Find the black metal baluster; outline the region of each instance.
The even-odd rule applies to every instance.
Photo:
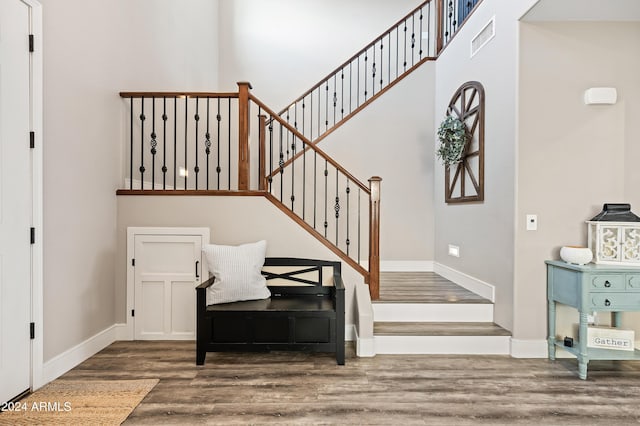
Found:
[[[281,123],[279,123],[280,130],[279,135],[279,159],[278,166],[279,164],[280,182],[280,202],[283,203],[283,195],[284,181],[283,183],[284,177],[283,178],[284,170],[284,162],[283,139],[283,127]]]
[[[403,72],[407,71],[406,70],[407,60],[407,32],[408,28],[407,25],[406,20],[405,18],[403,31],[404,33],[404,47],[403,66]]]
[[[163,190],[166,190],[166,175],[167,171],[166,160],[166,126],[168,118],[166,112],[166,97],[163,97],[163,112],[162,116],[163,124],[163,164],[162,168],[163,178]]]
[[[412,17],[412,24],[411,45],[411,59],[412,67],[415,63],[415,35],[415,14],[413,14]]]
[[[302,140],[303,164],[303,173],[302,178],[303,176],[302,193],[302,219],[305,220],[306,212],[306,150],[306,144],[304,140]]]
[[[264,132],[264,128],[262,128],[261,123],[260,117],[262,116],[262,107],[258,105],[258,113],[256,117],[257,119],[256,127],[258,128],[258,148],[259,152],[262,148],[260,145],[263,132]],[[261,170],[261,161],[258,157],[257,166],[258,186],[259,188],[261,183],[265,177],[261,172],[266,173],[266,170]],[[262,154],[266,155],[266,152]],[[266,145],[264,148],[266,149]],[[266,156],[265,158],[266,161]]]
[[[324,183],[324,235],[325,239],[327,238],[328,224],[328,162],[325,158],[324,178],[325,176]]]
[[[384,48],[383,37],[381,37],[380,42],[380,82],[379,80],[380,86],[380,90],[382,90],[383,86],[383,64],[384,52]]]
[[[395,77],[397,80],[399,73],[399,26],[396,26],[396,73]]]
[[[359,90],[360,84],[360,56],[358,56],[357,61],[357,78],[356,97],[356,107],[357,109],[360,105],[360,94]]]
[[[367,75],[368,55],[368,50],[365,50],[364,63],[364,100],[366,103],[368,93],[367,82],[366,73]]]
[[[337,76],[335,73],[333,79],[334,79],[333,96],[333,125],[335,126],[336,121],[336,117],[337,97],[337,91],[336,80]]]
[[[309,121],[310,125],[310,135],[309,140],[313,141],[313,90],[310,94],[310,117]]]
[[[431,51],[432,40],[431,25],[431,17],[430,19],[431,11],[431,7],[427,7],[427,20],[426,18],[427,25],[427,32],[428,36],[427,41],[427,56],[432,56]],[[438,35],[435,35],[434,39],[437,39]]]
[[[353,95],[352,88],[352,79],[353,81],[352,72],[352,62],[350,62],[349,65],[349,113],[353,112],[352,111],[352,93]]]
[[[177,108],[177,97],[174,97],[174,138],[173,161],[173,189],[176,190],[177,188]]]
[[[336,225],[336,237],[335,242],[336,240],[336,246],[340,245],[339,244],[339,221],[340,211],[339,184],[339,172],[337,168],[336,169],[336,192],[334,209],[335,213]]]
[[[321,89],[319,85],[318,90],[318,118],[317,125],[318,132],[317,134],[319,138],[321,134]]]
[[[346,192],[346,253],[349,257],[350,243],[351,245],[350,238],[350,188],[349,183],[350,185],[350,181],[347,177]]]
[[[144,189],[144,174],[145,170],[144,163],[144,122],[146,118],[144,114],[144,97],[141,97],[141,112],[140,116],[141,126],[141,154],[140,165],[139,169],[141,178],[140,189]]]
[[[157,144],[155,128],[155,97],[152,97],[152,130],[150,144],[151,150],[150,150],[152,157],[152,163],[151,180],[152,190],[156,189],[155,188],[155,156],[157,152],[156,148]]]
[[[329,84],[327,79],[325,87],[325,133],[328,129],[328,115],[329,95]],[[320,131],[319,134],[320,136]]]
[[[195,165],[194,169],[195,175],[195,189],[198,190],[199,163],[198,160],[198,136],[199,112],[199,97],[196,97],[196,111],[194,116],[195,124],[195,137],[194,141],[195,159]]]
[[[372,67],[372,96],[375,96],[375,86],[376,80],[375,82],[376,74],[376,57],[375,44],[374,42],[372,49],[373,58]]]
[[[291,139],[292,134],[288,131],[287,130],[287,135],[286,140],[287,138],[286,151],[286,158],[288,162],[291,153],[290,149],[290,145],[293,152],[293,147],[288,143]],[[287,108],[286,113],[286,120],[289,125],[290,117],[289,110]]]
[[[273,194],[272,182],[273,184],[273,151],[274,153],[273,144],[273,121],[274,117],[270,115],[269,118],[269,124],[268,128],[269,134],[269,147],[270,145],[269,154],[270,158],[269,162],[270,168],[270,172],[268,180],[269,184],[269,192]]]
[[[388,34],[388,47],[389,45],[388,52],[388,74],[387,79],[388,77],[388,83],[390,84],[392,80],[391,75],[391,30]]]
[[[357,239],[358,243],[357,256],[357,263],[360,264],[361,256],[361,189],[362,188],[358,187],[358,194],[357,199],[358,203],[357,210]]]
[[[420,35],[419,42],[419,57],[420,61],[422,59],[423,49],[422,45],[423,35],[423,11],[421,7],[420,9],[419,22],[419,31]]]
[[[341,120],[344,119],[344,68],[342,68],[341,71],[341,116]]]
[[[291,198],[290,196],[291,202],[291,210],[294,211],[295,191],[295,161],[292,161],[291,164]],[[295,158],[296,150],[295,143],[295,135],[292,135],[290,131],[287,131],[287,134],[292,136],[292,142],[291,146],[292,152],[292,158]]]
[[[221,158],[220,153],[220,129],[222,117],[220,111],[221,102],[220,98],[217,98],[217,111],[216,115],[217,127],[217,138],[216,136],[217,144],[217,155],[216,153],[217,161],[216,169],[217,181],[217,189],[220,190],[220,174],[222,169],[220,165]],[[229,98],[229,105],[231,101]],[[229,118],[230,121],[230,115]],[[230,128],[230,122],[229,125]],[[230,181],[229,184],[230,186]]]
[[[313,226],[315,230],[316,228],[317,206],[317,151],[314,151],[314,187],[314,195],[313,193],[314,206],[313,213],[314,211],[313,218]]]
[[[207,97],[206,112],[206,124],[205,143],[206,165],[206,189],[209,190],[210,188],[210,159],[211,145],[212,145],[210,137],[210,99],[211,98]]]
[[[184,180],[184,189],[187,190],[188,180],[188,157],[187,159],[188,151],[188,96],[185,96],[185,112],[184,135],[184,175],[185,173]]]
[[[133,124],[133,112],[134,106],[133,97],[130,97],[130,169],[129,178],[130,182],[129,186],[130,190],[133,190],[133,160],[134,144],[133,137],[134,139]]]
[[[228,98],[228,115],[227,119],[228,125],[228,161],[227,165],[228,181],[228,188],[230,191],[231,187],[231,98]]]
[[[306,107],[305,102],[303,97],[302,102],[302,134],[306,136],[305,129],[305,117]]]

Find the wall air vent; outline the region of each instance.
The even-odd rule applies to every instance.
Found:
[[[490,19],[490,20],[471,40],[471,52],[470,57],[472,57],[486,45],[490,40],[494,38],[495,34],[495,16]]]

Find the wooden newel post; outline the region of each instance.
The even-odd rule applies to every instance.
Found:
[[[246,82],[238,82],[239,92],[238,96],[239,106],[239,140],[238,185],[238,190],[250,190],[250,160],[249,137],[250,118],[249,113],[249,91],[252,87],[250,83]]]
[[[379,299],[380,256],[379,258],[380,247],[379,245],[380,235],[380,184],[382,178],[375,176],[369,179],[370,194],[369,215],[369,288],[372,301]]]
[[[266,173],[266,121],[267,117],[264,115],[260,115],[259,118],[259,177],[258,175],[259,183],[259,191],[265,191],[268,187]]]

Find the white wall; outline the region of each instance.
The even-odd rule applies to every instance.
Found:
[[[115,323],[116,296],[114,290],[116,263],[116,189],[121,186],[121,145],[124,131],[118,124],[123,113],[123,105],[117,93],[123,90],[209,90],[217,86],[217,2],[209,0],[189,0],[177,2],[168,0],[109,1],[57,0],[42,0],[44,25],[44,328],[44,361],[49,360]]]
[[[636,213],[640,213],[640,171],[636,165],[640,155],[636,126],[640,112],[640,81],[637,71],[640,67],[640,23],[565,22],[559,23],[523,22],[521,26],[520,53],[518,190],[515,281],[516,285],[514,334],[524,339],[544,339],[546,335],[546,273],[544,260],[558,257],[562,245],[586,245],[586,221],[600,211],[604,202],[629,202]],[[584,105],[583,94],[587,88],[602,86],[618,88],[618,102],[614,105]],[[557,322],[566,336],[571,334],[571,324],[577,322],[576,313],[562,311]],[[539,228],[537,232],[526,231],[523,219],[527,213],[539,214]]]
[[[434,170],[435,245],[435,261],[495,286],[495,322],[511,331],[513,324],[513,306],[514,286],[513,281],[516,157],[516,100],[518,19],[533,1],[508,2],[497,0],[484,0],[478,10],[472,14],[460,31],[436,61],[436,85],[435,118],[436,127],[444,118],[448,104],[452,96],[461,84],[473,80],[481,82],[485,89],[485,201],[481,203],[447,205],[444,201],[444,168],[438,161]],[[487,23],[495,15],[495,38],[470,59],[470,41]],[[460,258],[455,258],[448,255],[448,243],[460,246]]]

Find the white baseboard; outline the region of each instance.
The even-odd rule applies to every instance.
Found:
[[[345,327],[345,341],[355,341],[357,335],[356,330],[356,326],[353,324],[346,324]]]
[[[115,324],[115,333],[116,341],[129,341],[133,340],[133,331],[129,325],[125,323],[121,323],[119,324]]]
[[[375,341],[373,337],[369,338],[360,338],[357,333],[357,329],[355,327],[354,329],[356,340],[356,356],[361,357],[372,357],[376,355],[375,346]]]
[[[510,339],[509,336],[374,336],[376,354],[454,354],[477,355],[508,355],[510,347],[509,343]]]
[[[434,261],[384,261],[384,260],[380,262],[380,271],[385,272],[402,272],[406,271],[415,272],[432,272],[434,269]]]
[[[438,274],[464,288],[485,298],[490,300],[491,302],[495,302],[495,286],[458,271],[440,263],[435,263],[433,270]]]
[[[120,325],[113,325],[98,333],[81,343],[58,355],[50,360],[45,362],[43,366],[43,385],[61,376],[65,373],[83,362],[117,340],[117,330]]]
[[[532,339],[517,339],[511,338],[510,345],[510,353],[513,358],[548,358],[548,346],[546,340]]]

